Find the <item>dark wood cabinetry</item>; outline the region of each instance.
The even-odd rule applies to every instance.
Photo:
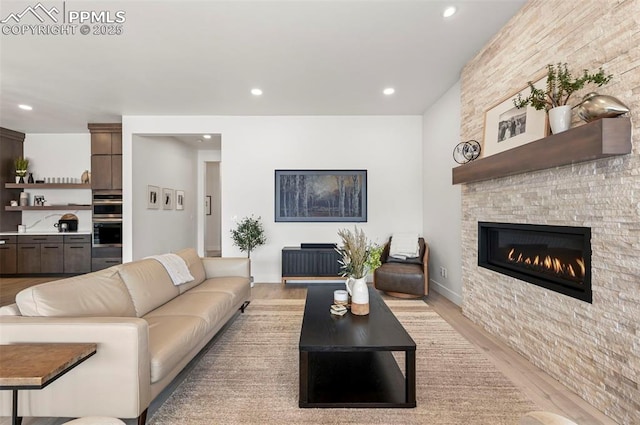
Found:
[[[282,249],[282,281],[284,284],[288,280],[329,280],[342,279],[340,276],[340,266],[339,262],[340,256],[333,248],[310,248],[286,247]]]
[[[63,234],[58,235],[28,235],[6,236],[0,237],[0,274],[4,275],[19,274],[29,275],[40,274],[79,274],[91,271],[91,235]]]
[[[17,253],[16,236],[0,236],[0,274],[15,274],[17,271]]]
[[[17,246],[17,274],[37,274],[41,273],[41,252],[39,243],[19,243]]]
[[[89,124],[88,127],[91,133],[91,173],[92,189],[97,190],[122,190],[122,129],[121,124]]]
[[[0,206],[3,207],[10,205],[10,200],[19,200],[20,189],[8,188],[4,187],[6,183],[15,183],[15,175],[14,162],[15,158],[23,156],[23,142],[26,134],[4,128],[0,128]],[[17,224],[21,224],[22,216],[20,212],[6,210],[5,208],[0,208],[0,231],[17,231]]]
[[[91,271],[92,260],[91,259],[91,235],[64,235],[64,258],[63,273],[86,273]]]

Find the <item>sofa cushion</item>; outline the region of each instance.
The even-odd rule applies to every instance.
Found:
[[[164,304],[179,295],[179,289],[175,286],[163,265],[158,261],[151,259],[144,259],[133,262],[124,264],[120,267],[119,273],[131,296],[137,317],[142,317],[150,311]]]
[[[179,286],[180,294],[202,283],[205,279],[205,270],[201,259],[195,249],[191,248],[186,248],[175,253],[184,260],[191,274],[194,278],[194,280],[186,283]]]
[[[135,317],[136,312],[130,295],[118,272],[119,265],[104,270],[33,286],[22,290],[16,297],[16,302],[20,311],[23,316],[73,317],[82,316]]]
[[[242,302],[250,299],[250,279],[242,277],[221,277],[208,279],[198,286],[190,290],[189,293],[197,294],[200,293],[221,293],[229,295],[231,300],[231,305],[237,305]]]
[[[149,347],[151,371],[151,382],[154,383],[159,381],[175,368],[178,363],[198,344],[205,338],[210,328],[205,320],[199,317],[187,315],[182,316],[178,315],[144,317],[149,324]]]
[[[196,316],[203,319],[213,328],[227,313],[233,307],[232,300],[232,296],[228,294],[219,292],[201,293],[193,293],[189,292],[181,295],[162,306],[150,312],[142,318],[146,319],[151,317],[168,316]]]

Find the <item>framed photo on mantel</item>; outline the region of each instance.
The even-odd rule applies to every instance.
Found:
[[[275,170],[275,222],[367,222],[367,170]]]
[[[485,112],[484,137],[482,149],[482,158],[511,149],[548,136],[548,125],[547,114],[545,110],[537,110],[530,106],[519,109],[515,107],[513,100],[520,94],[524,97],[528,96],[530,90],[529,85],[505,98]],[[533,85],[544,90],[546,86],[546,76]]]

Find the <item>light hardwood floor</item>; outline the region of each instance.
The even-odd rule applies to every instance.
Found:
[[[535,366],[498,339],[474,324],[462,315],[460,308],[432,290],[430,294],[425,300],[437,313],[472,344],[485,354],[489,360],[532,400],[540,408],[569,418],[580,425],[613,425],[617,424],[550,376]],[[285,285],[278,283],[256,283],[252,291],[252,299],[305,299],[308,284],[300,283],[289,283]],[[9,302],[12,294],[21,288],[53,279],[0,279],[0,293],[3,305]],[[24,425],[57,425],[64,421],[51,419],[33,420],[25,418]],[[150,408],[151,415],[159,403],[155,402]]]

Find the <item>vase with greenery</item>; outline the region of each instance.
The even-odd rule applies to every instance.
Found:
[[[14,162],[15,170],[17,178],[18,179],[16,179],[18,183],[24,183],[24,177],[26,176],[28,169],[29,161],[27,158],[21,157],[17,157]]]
[[[547,112],[552,108],[560,106],[567,105],[572,94],[581,89],[588,83],[592,83],[599,87],[608,83],[614,76],[606,74],[602,67],[595,73],[590,73],[585,69],[580,77],[575,78],[568,70],[567,63],[559,63],[555,65],[551,64],[547,65],[547,80],[545,89],[536,88],[531,80],[527,83],[530,89],[530,95],[524,98],[520,93],[514,101],[514,105],[518,108],[523,108],[529,104],[537,110],[545,109]]]
[[[363,230],[354,226],[354,231],[347,229],[339,229],[338,234],[341,239],[341,245],[336,248],[341,257],[340,262],[342,276],[347,277],[346,284],[347,290],[351,296],[351,310],[353,314],[360,315],[365,315],[369,313],[369,299],[368,288],[366,282],[366,277],[369,272],[374,270],[381,265],[380,259],[383,248],[368,241]]]
[[[522,108],[530,105],[537,110],[546,110],[549,114],[550,126],[554,134],[568,129],[571,121],[571,107],[568,102],[573,93],[583,88],[589,83],[600,87],[608,83],[614,76],[606,74],[602,67],[596,73],[590,73],[585,68],[579,77],[574,77],[569,71],[566,63],[558,63],[554,65],[550,63],[547,67],[547,80],[545,89],[535,87],[533,82],[529,81],[530,94],[525,98],[520,94],[512,101],[517,108]]]
[[[247,257],[249,258],[252,251],[259,246],[266,244],[266,238],[263,226],[261,222],[261,217],[256,218],[253,216],[242,218],[237,224],[236,228],[231,230],[233,244],[239,248],[243,252],[247,252]]]

